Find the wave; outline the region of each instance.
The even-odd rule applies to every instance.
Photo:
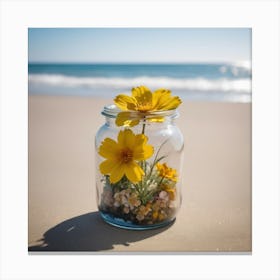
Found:
[[[194,78],[181,78],[159,77],[152,77],[142,76],[130,78],[110,77],[83,77],[69,76],[54,74],[29,74],[29,83],[42,84],[53,86],[73,87],[106,88],[129,89],[136,85],[140,85],[144,84],[151,88],[168,88],[173,90],[198,91],[208,91],[231,92],[238,92],[251,93],[251,79],[247,78],[239,79],[230,79],[222,78],[218,79]]]
[[[233,66],[245,69],[249,71],[251,71],[251,61],[247,60],[242,60],[244,61],[238,61],[231,64]]]
[[[233,63],[227,65],[227,64],[224,65],[219,68],[219,71],[221,74],[230,73],[235,77],[238,77],[246,75],[247,76],[251,76],[252,69],[251,68],[251,62],[249,61],[241,61]]]

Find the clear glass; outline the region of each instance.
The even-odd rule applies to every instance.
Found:
[[[116,115],[120,112],[115,105],[104,106],[102,113],[105,117],[105,124],[99,128],[95,138],[96,154],[96,182],[98,207],[102,217],[107,223],[122,228],[140,230],[156,228],[164,226],[173,222],[180,207],[182,199],[181,192],[181,180],[184,140],[182,134],[176,125],[175,120],[178,116],[178,110],[160,111],[147,114],[143,113],[139,119],[139,113],[134,116],[132,112],[129,118],[136,119],[140,122],[133,127],[125,126],[120,127],[115,124]],[[131,130],[136,137],[144,133],[146,140],[146,144],[153,146],[153,155],[142,161],[133,160],[144,172],[139,182],[130,182],[126,174],[116,183],[111,182],[110,174],[102,174],[100,164],[107,159],[100,155],[100,149],[106,138],[118,142],[118,138],[120,131]],[[137,150],[132,150],[127,157],[121,159],[126,163],[133,157],[133,153]],[[123,150],[119,154],[124,155]]]

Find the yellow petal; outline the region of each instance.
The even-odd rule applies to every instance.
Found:
[[[137,105],[139,110],[143,110],[147,111],[152,109],[152,92],[147,87],[143,86],[138,86],[140,87],[133,88],[132,91],[132,95],[137,101]]]
[[[172,110],[177,108],[182,102],[178,96],[174,96],[176,97],[172,97],[167,100],[166,100],[160,104],[160,106],[159,110]]]
[[[102,174],[106,175],[110,175],[110,181],[111,183],[115,183],[119,181],[124,175],[124,168],[123,164],[117,161],[108,160],[104,160],[100,165],[100,170]]]
[[[133,154],[133,158],[138,161],[139,160],[144,160],[152,156],[154,151],[152,146],[146,144],[148,140],[148,138],[146,135],[142,134],[137,134],[135,137],[135,141]]]
[[[159,108],[161,103],[165,100],[169,99],[170,95],[171,95],[171,91],[170,90],[162,89],[157,89],[153,94],[152,99],[153,106],[153,110],[161,110],[157,108]]]
[[[132,150],[134,149],[135,139],[135,134],[130,129],[126,129],[121,131],[120,131],[118,135],[118,144],[123,148],[130,148]]]
[[[149,158],[153,155],[154,151],[153,146],[149,145],[146,145],[144,148],[144,159],[148,159]]]
[[[174,182],[177,182],[177,173],[176,169],[175,169],[168,167],[166,163],[162,163],[164,164],[157,163],[156,166],[159,172],[159,174],[160,176],[168,179]]]
[[[156,166],[159,171],[163,170],[162,169],[162,163],[161,165],[158,161],[158,163],[156,163]]]
[[[125,111],[127,112],[122,112],[118,113],[117,117],[115,122],[117,126],[128,126],[132,127],[138,124],[139,122],[139,120],[137,119],[135,119],[135,114],[133,114],[133,118],[131,112],[129,112]]]
[[[129,148],[130,150],[134,150],[135,146],[135,134],[131,131],[133,130],[127,129],[125,129],[124,132],[124,138],[123,142],[125,147]]]
[[[182,103],[179,97],[177,96],[171,96],[171,92],[170,90],[162,89],[157,89],[153,94],[153,110],[170,110],[175,109]]]
[[[114,140],[109,138],[105,138],[101,144],[98,152],[102,157],[110,159],[116,159],[117,155],[119,151],[118,145]]]
[[[114,100],[115,103],[120,109],[125,110],[135,110],[136,106],[136,102],[135,98],[122,94],[121,94],[117,96],[116,97]]]
[[[110,176],[110,182],[112,183],[116,183],[124,176],[125,172],[125,164],[119,163],[117,164],[116,164],[114,168],[112,170]]]
[[[137,147],[134,149],[133,158],[136,160],[144,160],[149,158],[153,155],[154,151],[153,147],[150,145],[146,145],[142,147]]]
[[[116,161],[110,160],[106,160],[102,162],[99,166],[101,173],[105,175],[109,175],[114,168],[118,162]]]
[[[147,143],[148,139],[148,137],[146,135],[142,134],[137,134],[135,137],[135,145],[136,147],[141,146]]]
[[[153,118],[148,118],[148,121],[151,122],[164,122],[165,118],[164,120],[164,117],[151,117]]]
[[[145,96],[147,97],[151,95],[152,95],[152,94],[149,88],[145,86],[141,86],[133,88],[132,89],[132,96],[135,98],[141,98]]]
[[[130,181],[134,183],[135,183],[139,182],[144,174],[144,172],[140,166],[134,162],[131,162],[125,165],[125,174]]]

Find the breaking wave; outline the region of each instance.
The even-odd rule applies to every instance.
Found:
[[[160,88],[169,88],[172,90],[199,91],[208,91],[231,92],[251,93],[251,78],[239,78],[233,79],[221,78],[217,79],[195,78],[182,78],[158,77],[151,77],[143,76],[127,78],[115,77],[82,77],[70,76],[55,74],[29,74],[29,82],[33,84],[42,84],[52,86],[74,87],[97,88],[122,88],[129,89],[136,85],[145,85],[153,89]]]

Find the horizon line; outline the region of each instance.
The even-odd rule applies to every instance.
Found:
[[[98,61],[92,61],[88,62],[82,61],[33,61],[28,61],[28,64],[106,64],[111,65],[132,64],[141,64],[145,65],[152,64],[174,64],[178,65],[182,64],[222,64],[220,63],[226,64],[230,64],[244,62],[251,62],[251,60],[236,60],[232,61],[189,61],[179,62],[173,61],[175,62],[168,61],[164,62],[150,62],[152,61],[146,62],[139,62],[135,61],[131,62],[122,61],[118,62]]]

